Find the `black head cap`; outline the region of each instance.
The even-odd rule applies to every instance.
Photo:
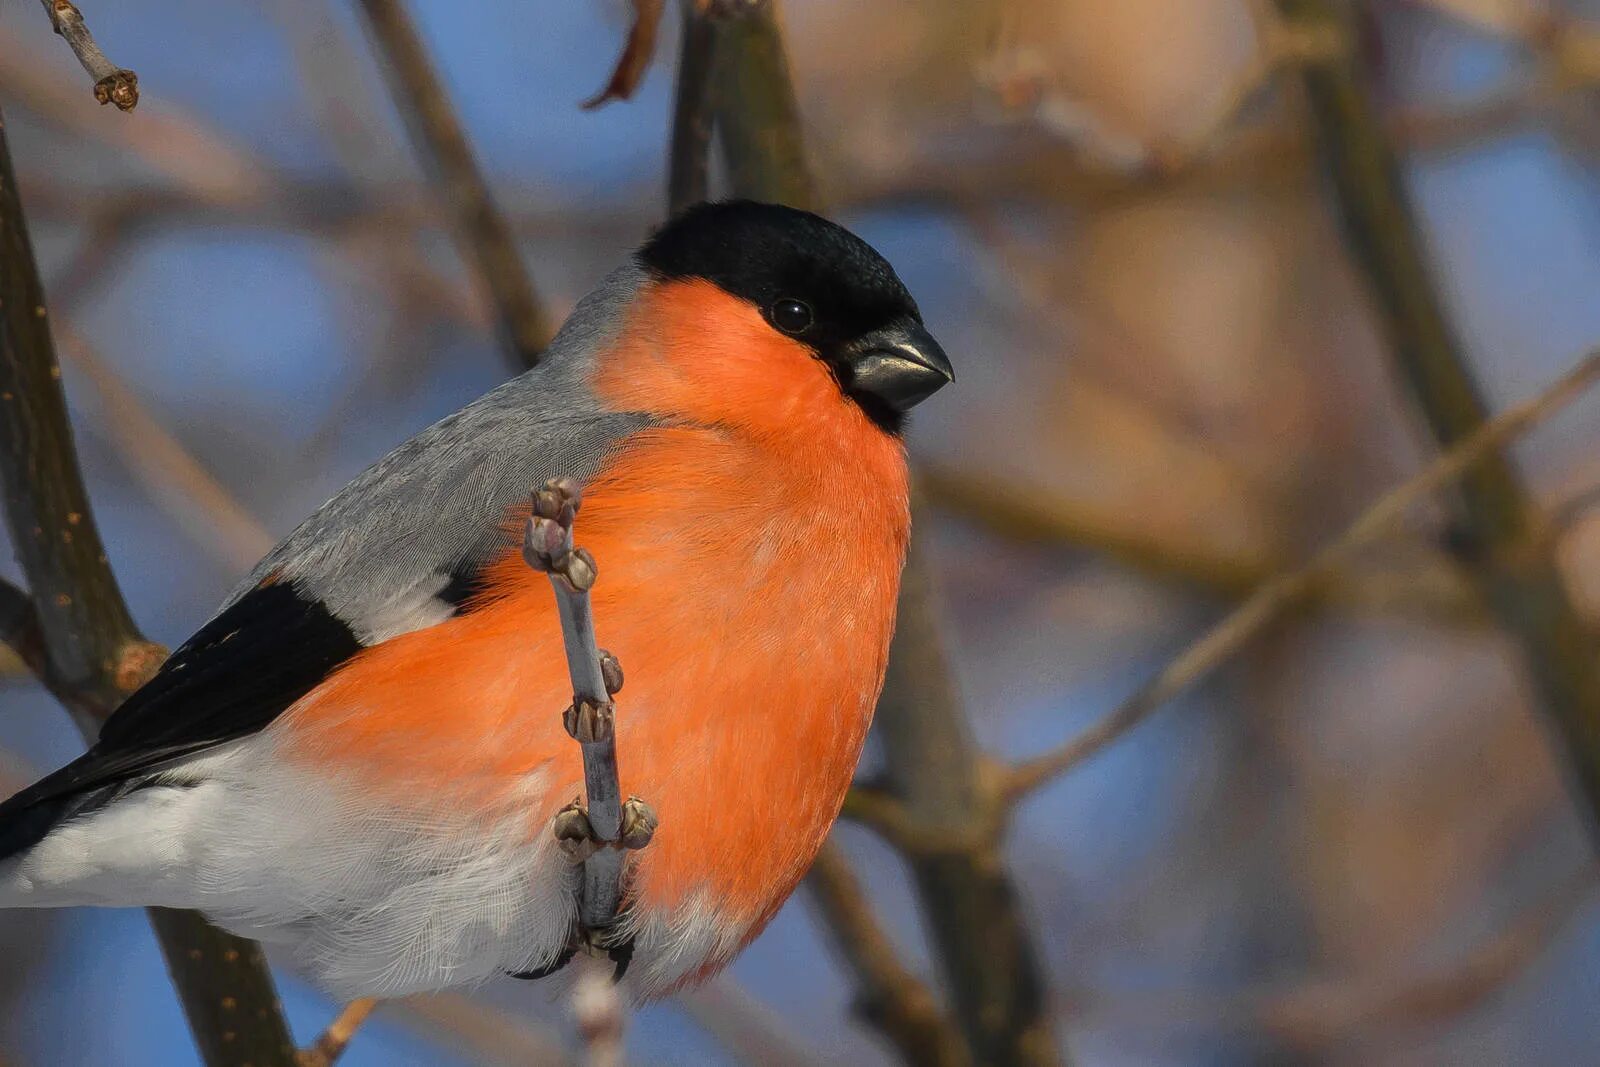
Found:
[[[843,389],[884,429],[898,433],[906,410],[954,378],[946,356],[925,329],[917,305],[890,265],[869,245],[845,229],[817,215],[784,206],[738,200],[694,205],[665,225],[639,250],[641,264],[659,276],[671,279],[703,278],[758,308],[772,327],[806,344],[828,365]]]

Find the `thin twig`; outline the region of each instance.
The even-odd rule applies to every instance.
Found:
[[[584,110],[595,109],[613,100],[625,100],[631,98],[641,82],[654,56],[659,28],[663,13],[665,0],[632,0],[634,16],[624,47],[605,86],[596,94],[581,105]]]
[[[555,820],[555,833],[574,860],[583,863],[584,873],[578,915],[586,933],[600,936],[600,945],[615,920],[621,899],[624,849],[645,847],[655,828],[655,815],[637,798],[622,799],[617,767],[614,694],[622,688],[622,670],[614,657],[598,648],[589,592],[598,575],[593,557],[573,543],[573,524],[582,500],[577,484],[566,478],[549,482],[535,497],[524,537],[523,556],[529,566],[548,575],[556,598],[574,701],[562,718],[568,733],[581,744],[585,784],[584,805],[566,808]]]
[[[713,113],[711,107],[711,75],[717,40],[717,27],[712,15],[694,0],[682,0],[682,41],[678,68],[670,149],[668,192],[668,214],[675,215],[694,203],[707,199],[709,188],[709,150],[713,129]]]
[[[78,468],[39,276],[0,118],[0,479],[12,544],[30,587],[44,661],[40,677],[60,695],[87,738],[94,738],[100,722],[157,669],[165,652],[138,633],[109,567]],[[211,927],[197,913],[150,909],[150,915],[200,1052],[208,1064],[238,1063],[244,1057],[263,1067],[290,1067],[294,1053],[272,981],[256,945]]]
[[[1467,353],[1448,315],[1396,157],[1367,88],[1361,55],[1351,55],[1305,65],[1301,71],[1306,97],[1349,251],[1366,281],[1395,366],[1441,449],[1472,436],[1487,419],[1487,406]],[[1491,611],[1518,645],[1541,709],[1555,727],[1589,831],[1600,844],[1600,644],[1571,601],[1548,544],[1540,537],[1534,503],[1511,459],[1491,449],[1463,478],[1460,493],[1450,500],[1459,555],[1472,569]],[[1331,0],[1276,0],[1291,26],[1354,38],[1347,5]]]
[[[488,1005],[462,994],[435,993],[382,1002],[379,1009],[411,1029],[425,1031],[447,1043],[452,1050],[485,1067],[570,1067],[573,1061],[558,1035],[527,1018]]]
[[[369,997],[355,1000],[348,1003],[311,1046],[298,1054],[298,1067],[331,1067],[344,1053],[355,1033],[378,1006],[378,999]]]
[[[596,960],[586,958],[579,960],[579,975],[571,996],[572,1012],[584,1047],[586,1067],[621,1067],[626,1025],[626,1015],[619,990],[610,973]]]
[[[1600,352],[1593,351],[1544,391],[1490,420],[1407,481],[1382,496],[1341,535],[1300,568],[1270,580],[1160,670],[1151,680],[1096,724],[1056,750],[1017,765],[1006,778],[1005,793],[1013,802],[1093,755],[1143,721],[1151,713],[1213,671],[1280,614],[1369,545],[1395,531],[1414,505],[1461,479],[1507,443],[1573,401],[1600,378]]]
[[[964,1067],[971,1062],[961,1035],[944,1015],[931,989],[901,964],[898,951],[878,923],[839,845],[826,843],[812,865],[805,884],[823,920],[821,926],[855,980],[855,1010],[895,1047],[905,1063],[935,1067]]]
[[[274,540],[258,520],[147,408],[131,387],[78,333],[64,328],[59,330],[61,346],[72,366],[81,372],[101,399],[103,422],[122,462],[195,540],[231,569],[244,573],[271,548]]]
[[[90,32],[80,11],[70,0],[40,0],[55,32],[66,40],[86,72],[94,79],[94,96],[101,105],[111,103],[124,112],[133,110],[139,102],[138,80],[136,74],[111,62],[98,45]]]
[[[361,0],[361,4],[396,106],[405,121],[417,153],[425,163],[436,195],[451,219],[451,229],[464,259],[475,267],[474,273],[495,311],[502,334],[521,370],[533,366],[554,333],[540,304],[511,229],[495,203],[447,95],[402,0]]]

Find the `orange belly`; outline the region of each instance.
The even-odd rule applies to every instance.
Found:
[[[709,896],[723,916],[755,933],[801,878],[836,816],[856,765],[882,681],[908,527],[905,465],[899,444],[887,438],[833,444],[824,425],[803,447],[703,428],[665,428],[640,433],[589,481],[575,532],[600,566],[593,598],[599,644],[618,654],[627,676],[617,704],[620,785],[655,806],[661,827],[651,847],[633,856],[636,906],[669,910]],[[488,592],[464,615],[364,651],[273,724],[288,757],[358,783],[374,802],[423,819],[432,805],[494,806],[534,772],[552,784],[528,818],[528,833],[546,833],[549,817],[581,791],[580,751],[559,724],[571,694],[549,583],[512,555],[491,567]]]

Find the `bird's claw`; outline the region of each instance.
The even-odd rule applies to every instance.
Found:
[[[572,863],[581,864],[602,847],[618,847],[629,850],[642,849],[650,843],[659,824],[658,816],[647,802],[636,796],[629,796],[622,806],[620,830],[616,841],[610,842],[599,838],[581,801],[576,798],[557,813],[552,820],[552,831],[559,846]]]

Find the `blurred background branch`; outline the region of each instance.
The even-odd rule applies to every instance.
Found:
[[[846,811],[882,834],[840,830],[845,913],[791,907],[716,985],[633,1015],[626,1040],[636,1060],[883,1063],[970,1029],[945,942],[967,911],[924,894],[928,859],[1000,871],[1036,965],[1044,1018],[1082,1062],[1584,1062],[1600,1031],[1572,999],[1594,969],[1594,894],[1567,879],[1589,854],[1514,668],[1537,657],[1486,595],[1484,551],[1451,501],[1417,500],[1355,554],[1299,585],[1331,533],[1364,523],[1384,488],[1428,478],[1481,431],[1419,437],[1393,384],[1392,326],[1367,310],[1368,265],[1344,256],[1316,194],[1326,130],[1297,88],[1318,77],[1358,89],[1367,133],[1386,144],[1428,236],[1428,283],[1454,323],[1449,345],[1489,411],[1538,392],[1600,336],[1592,197],[1600,124],[1593,10],[1555,0],[1379,0],[1332,28],[1263,0],[1004,1],[981,5],[811,3],[743,21],[751,3],[687,3],[660,24],[654,51],[680,54],[678,81],[643,48],[643,5],[487,5],[472,23],[453,5],[415,0],[401,11],[447,113],[443,140],[422,129],[420,160],[458,144],[501,233],[486,259],[442,166],[417,185],[361,49],[367,9],[296,0],[271,11],[220,0],[205,15],[95,3],[85,10],[102,40],[144,76],[136,113],[98,108],[43,18],[0,26],[0,86],[19,153],[83,462],[130,598],[155,635],[187,633],[258,549],[397,440],[504,377],[513,329],[484,272],[535,275],[547,326],[657,220],[662,170],[674,205],[753,183],[816,204],[815,170],[830,209],[890,255],[963,370],[960,385],[921,415],[909,438],[927,502],[917,513],[919,573],[937,572],[945,673],[904,705],[963,731],[945,794],[984,801],[941,823],[909,812],[887,772],[906,750],[878,736]],[[0,1001],[0,1042],[17,1062],[110,1062],[182,1040],[122,918],[58,915],[61,947]],[[1515,479],[1529,547],[1500,568],[1554,571],[1580,628],[1600,609],[1592,397],[1495,440]],[[349,1065],[574,1062],[570,1019],[517,987],[384,1005],[343,1054]],[[25,655],[0,654],[1,743],[46,766],[73,750],[18,672],[42,662],[40,619],[17,571],[1,574],[0,625]],[[1136,732],[1098,718],[1140,682],[1191,663],[1193,633],[1214,652]],[[839,1017],[886,975],[921,1032],[838,1026]],[[338,1010],[283,972],[291,1012],[312,1034]],[[628,58],[631,102],[584,114],[577,102],[621,68]],[[1034,767],[1025,805],[1002,803],[1008,766]],[[107,1005],[91,1027],[56,1020],[85,1001]],[[716,162],[708,157],[721,109],[738,105]],[[408,82],[395,112],[423,106]]]
[[[1440,446],[1447,448],[1481,428],[1488,416],[1481,388],[1446,313],[1399,168],[1362,81],[1358,57],[1349,55],[1308,64],[1303,71],[1305,90],[1348,244],[1370,287],[1397,368]],[[1532,683],[1561,741],[1592,830],[1600,840],[1600,660],[1592,627],[1577,614],[1539,531],[1531,498],[1507,456],[1491,455],[1465,473],[1453,529],[1456,551],[1479,578],[1487,601],[1505,629],[1518,640]],[[1279,0],[1279,8],[1293,27],[1348,39],[1355,37],[1346,8],[1332,0]]]
[[[139,634],[110,569],[78,469],[44,297],[26,225],[4,125],[0,119],[0,410],[0,476],[12,545],[28,581],[34,617],[22,623],[19,653],[37,669],[92,743],[102,721],[157,669],[166,652]],[[211,926],[194,913],[151,908],[150,916],[202,1057],[209,1064],[235,1063],[242,1056],[267,1067],[292,1065],[294,1054],[271,977],[257,946]],[[14,590],[7,586],[14,618],[20,610]]]

